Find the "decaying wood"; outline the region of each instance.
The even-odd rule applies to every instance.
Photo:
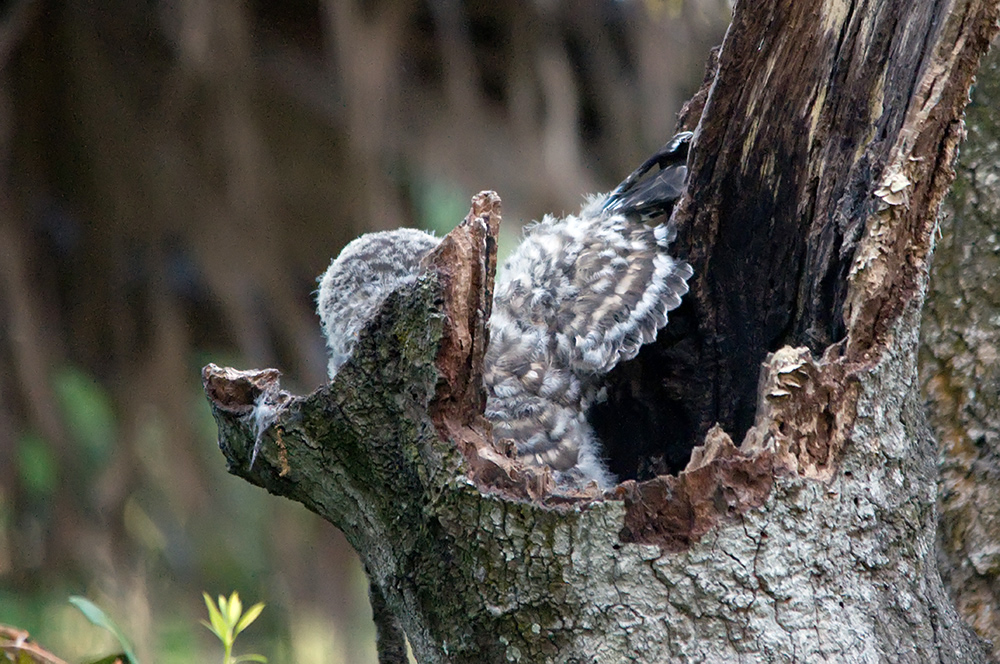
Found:
[[[479,376],[490,301],[498,200],[483,193],[416,283],[391,295],[333,382],[305,398],[282,393],[275,374],[205,367],[204,377],[231,473],[300,502],[341,528],[363,559],[374,589],[408,637],[420,662],[822,661],[979,662],[985,657],[981,644],[961,623],[942,586],[935,558],[935,445],[927,429],[917,391],[914,349],[938,207],[949,186],[969,84],[997,26],[998,2],[905,3],[785,2],[739,3],[704,104],[691,154],[689,189],[675,211],[681,254],[696,268],[692,291],[658,342],[615,374],[608,402],[623,415],[645,414],[621,426],[659,467],[693,457],[679,475],[625,483],[604,497],[552,498],[544,475],[532,474],[490,443]],[[670,437],[672,447],[656,449],[654,429]],[[600,432],[614,431],[614,415],[604,410]]]

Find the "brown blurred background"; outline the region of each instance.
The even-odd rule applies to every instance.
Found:
[[[122,625],[145,662],[217,661],[220,650],[198,620],[206,615],[200,594],[239,591],[245,602],[266,601],[264,615],[237,643],[237,652],[263,652],[273,663],[374,662],[374,639],[363,572],[338,531],[296,504],[273,498],[226,473],[200,383],[200,367],[209,361],[240,367],[278,367],[289,390],[308,392],[325,380],[325,351],[312,301],[316,278],[345,243],[363,231],[413,225],[446,232],[464,216],[471,195],[489,187],[502,195],[508,245],[523,221],[578,207],[583,194],[609,188],[670,137],[679,105],[698,87],[709,48],[720,42],[729,17],[727,0],[491,0],[305,0],[240,2],[236,0],[86,1],[15,0],[0,5],[0,622],[25,628],[57,654],[72,661],[112,651],[113,644],[65,601],[71,593],[89,596]]]

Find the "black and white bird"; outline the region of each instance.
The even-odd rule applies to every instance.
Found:
[[[558,485],[579,489],[593,482],[603,489],[614,483],[586,414],[601,397],[603,377],[620,362],[634,358],[642,345],[652,342],[688,289],[691,267],[666,253],[675,231],[665,223],[651,227],[646,222],[669,213],[685,187],[690,131],[677,135],[609,194],[590,197],[577,215],[549,216],[526,228],[524,238],[498,272],[484,370],[487,393],[486,417],[492,421],[496,440],[512,439],[522,463],[550,468]],[[363,235],[347,245],[320,280],[318,308],[330,351],[329,372],[331,379],[349,359],[358,333],[375,315],[389,293],[419,276],[421,259],[441,240],[420,230],[402,229]]]

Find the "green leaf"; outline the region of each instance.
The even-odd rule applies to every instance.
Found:
[[[228,625],[227,619],[229,614],[228,603],[228,599],[220,594],[218,597],[218,603],[217,605],[221,616],[223,617],[224,623]]]
[[[238,664],[239,662],[248,661],[265,663],[266,664],[267,660],[266,656],[255,654],[248,654],[236,657],[232,659],[233,664]]]
[[[242,604],[237,592],[234,590],[229,599],[228,607],[227,622],[228,626],[232,629],[238,622],[242,611]]]
[[[236,626],[234,635],[238,635],[240,633],[254,621],[261,613],[265,605],[261,602],[254,605],[243,615]]]
[[[229,630],[218,608],[212,602],[207,593],[203,593],[204,600],[209,613],[211,624],[208,628],[215,633],[221,641],[226,642]],[[220,595],[220,601],[222,600]]]
[[[131,664],[139,664],[131,645],[120,628],[102,609],[88,599],[78,596],[71,596],[68,601],[80,611],[94,625],[106,629],[114,635],[121,645],[125,655]]]
[[[223,639],[224,637],[216,631],[215,627],[212,624],[205,620],[202,619],[198,621],[208,629],[219,638]]]

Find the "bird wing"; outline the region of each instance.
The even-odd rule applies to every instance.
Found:
[[[666,225],[652,227],[601,210],[602,199],[596,199],[579,214],[559,219],[548,217],[529,230],[498,278],[491,329],[491,346],[496,358],[506,355],[504,348],[510,345],[513,356],[549,357],[547,370],[571,371],[581,376],[607,373],[620,361],[633,358],[642,345],[655,339],[656,332],[667,323],[667,313],[679,305],[693,270],[688,265],[669,256],[666,250],[673,235]],[[529,339],[534,340],[532,348],[520,348]]]
[[[677,134],[655,154],[649,158],[608,194],[603,206],[604,212],[637,215],[642,219],[647,220],[662,214],[669,214],[675,201],[680,197],[684,190],[687,173],[686,162],[693,133],[686,131]],[[654,174],[646,176],[657,165],[660,170]]]
[[[641,346],[654,340],[658,330],[666,324],[668,312],[680,305],[682,296],[688,291],[687,280],[693,274],[690,266],[669,256],[665,250],[673,235],[666,226],[651,227],[628,221],[616,215],[612,222],[588,239],[577,260],[571,278],[578,296],[564,302],[564,331],[571,336],[573,348],[572,365],[577,371],[591,371],[601,374],[609,372],[617,363],[635,357]]]
[[[488,393],[486,415],[493,423],[496,437],[514,440],[520,457],[553,469],[559,482],[582,485],[593,479],[604,487],[611,479],[600,460],[586,413],[597,397],[601,377],[621,361],[632,358],[667,323],[667,312],[679,306],[692,273],[691,267],[665,253],[673,235],[665,225],[653,227],[602,210],[603,197],[592,201],[578,216],[548,217],[532,228],[504,266],[497,279],[484,377]]]
[[[637,215],[642,219],[646,220],[671,212],[675,202],[682,194],[686,185],[687,169],[685,165],[681,164],[666,168],[649,178],[633,185],[629,190],[618,195],[610,205],[608,211]]]

